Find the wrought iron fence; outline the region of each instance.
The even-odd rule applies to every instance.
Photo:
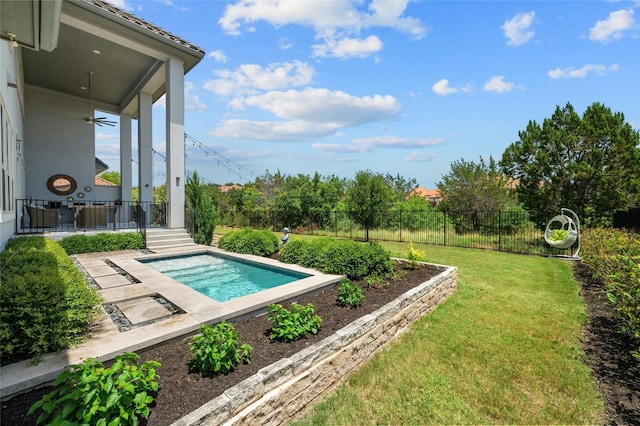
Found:
[[[412,211],[402,210],[383,213],[382,225],[368,230],[369,240],[408,242],[449,246],[486,249],[516,253],[548,255],[572,255],[572,249],[559,249],[551,247],[544,240],[544,226],[538,226],[532,222],[528,213],[524,211],[503,211],[478,213],[431,210],[418,210]],[[346,212],[340,211],[327,212],[324,224],[312,223],[295,226],[285,220],[285,215],[275,210],[262,210],[240,215],[230,215],[223,218],[222,225],[229,226],[268,229],[278,232],[285,226],[289,227],[294,233],[311,235],[339,237],[364,241],[368,231],[350,219]],[[606,218],[585,218],[586,225],[612,221]]]
[[[35,199],[16,199],[16,234],[23,234],[49,232],[68,232],[94,230],[114,231],[122,229],[136,229],[152,227],[166,227],[167,209],[167,203],[142,202],[101,201],[71,202],[57,200]],[[145,212],[142,216],[140,212]]]

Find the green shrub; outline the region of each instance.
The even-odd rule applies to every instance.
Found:
[[[224,321],[212,327],[204,323],[200,329],[200,333],[192,338],[189,344],[190,352],[190,357],[188,363],[190,370],[199,372],[203,377],[207,376],[211,376],[218,373],[223,374],[227,374],[235,370],[236,366],[240,363],[250,363],[251,353],[253,349],[250,345],[246,344],[239,345],[238,341],[241,337],[233,325]]]
[[[99,312],[101,301],[96,291],[88,286],[82,274],[76,267],[58,243],[41,237],[22,237],[10,240],[0,257],[0,301],[0,358],[3,365],[32,358],[38,359],[44,354],[59,351],[81,341],[87,327]]]
[[[141,234],[132,232],[125,232],[121,233],[100,233],[90,236],[79,234],[63,238],[60,243],[68,255],[95,252],[103,252],[130,249],[136,250],[144,248],[144,240]]]
[[[358,279],[373,273],[386,274],[393,272],[394,265],[390,258],[389,254],[381,245],[376,242],[361,243],[356,241],[325,238],[320,238],[308,241],[292,241],[280,249],[280,261],[287,263],[296,263],[303,266],[316,269],[326,273],[344,275],[351,279]]]
[[[312,303],[305,306],[293,303],[290,311],[279,304],[271,304],[268,308],[268,319],[272,326],[270,335],[270,339],[286,342],[293,341],[304,337],[309,333],[318,334],[322,320],[319,316],[315,314],[315,307]]]
[[[608,300],[616,310],[621,326],[621,332],[633,338],[638,344],[638,348],[633,354],[640,360],[640,239],[637,234],[625,231],[609,229],[592,229],[583,233],[581,241],[583,263],[588,266],[593,277],[604,281]]]
[[[218,243],[218,247],[225,250],[238,253],[249,254],[260,256],[268,256],[274,253],[278,250],[278,238],[271,232],[267,230],[258,230],[244,229],[242,230],[232,231],[222,236]]]
[[[352,283],[350,279],[345,278],[340,281],[338,289],[338,294],[337,298],[338,302],[341,306],[357,307],[362,305],[365,301],[365,297],[360,287]]]
[[[426,261],[426,252],[423,250],[415,249],[411,241],[408,246],[406,254],[407,266],[411,269],[416,269],[420,264],[422,262]]]
[[[140,417],[149,418],[149,405],[154,401],[148,392],[156,392],[158,388],[156,369],[160,367],[160,363],[156,361],[148,361],[140,365],[138,361],[139,357],[136,353],[126,353],[117,357],[113,365],[107,369],[100,361],[91,358],[78,365],[72,365],[58,376],[53,384],[57,387],[30,407],[29,415],[39,409],[43,412],[38,417],[37,424],[48,420],[50,424],[62,425],[66,424],[107,425],[137,425]]]

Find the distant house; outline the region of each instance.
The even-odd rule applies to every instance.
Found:
[[[424,198],[428,201],[434,206],[438,205],[442,200],[440,193],[437,189],[428,189],[424,187],[419,186],[410,193],[410,196],[418,196]]]
[[[219,188],[220,192],[225,193],[226,193],[232,190],[241,190],[243,187],[241,185],[235,184],[231,184],[233,185],[220,185]]]

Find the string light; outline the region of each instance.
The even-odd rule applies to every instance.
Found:
[[[243,171],[251,176],[255,175],[253,172],[240,164],[233,161],[226,157],[221,154],[214,151],[191,136],[185,133],[185,144],[186,146],[187,140],[195,147],[199,148],[205,155],[205,157],[211,156],[218,166],[221,166],[227,169],[228,173],[232,173],[238,176],[239,178],[250,182],[250,179],[247,178],[240,173]],[[236,166],[240,172],[237,172],[230,166]],[[221,163],[220,159],[227,162],[225,163]]]

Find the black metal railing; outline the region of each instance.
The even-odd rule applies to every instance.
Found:
[[[147,235],[146,228],[147,230],[146,222],[147,224],[146,216],[147,218],[146,212],[143,207],[137,203],[136,208],[137,226],[138,232],[142,235],[143,239],[144,248],[147,248]]]
[[[279,232],[285,225],[297,234],[322,235],[360,240],[364,240],[368,236],[369,240],[408,242],[471,248],[478,248],[517,253],[549,255],[572,255],[571,249],[559,249],[551,247],[545,242],[544,235],[545,227],[536,225],[526,211],[468,212],[461,212],[433,210],[397,210],[382,213],[382,224],[368,231],[350,219],[345,211],[329,211],[317,216],[323,220],[297,225],[288,218],[285,212],[274,210],[263,210],[241,215],[224,216],[221,225],[267,229]],[[584,223],[601,223],[603,218],[585,218]]]
[[[150,227],[166,227],[167,209],[166,203],[109,201],[67,201],[40,199],[16,199],[16,234],[21,234],[53,232],[96,231],[115,231],[125,229],[137,230],[142,226],[146,229]]]

